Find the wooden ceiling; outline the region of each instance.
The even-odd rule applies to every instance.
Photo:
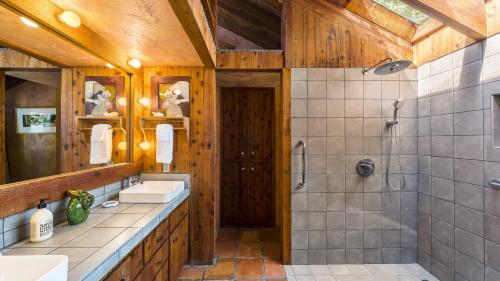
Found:
[[[168,1],[148,0],[134,0],[130,1],[116,0],[50,0],[56,5],[66,10],[77,11],[84,24],[107,40],[116,44],[130,56],[140,58],[144,65],[202,66],[203,64],[192,43],[182,26]]]
[[[13,47],[32,56],[57,65],[66,66],[71,66],[75,65],[86,66],[105,65],[104,61],[79,48],[65,40],[42,28],[32,28],[27,26],[21,22],[18,15],[0,6],[0,45],[5,45],[9,47]]]
[[[451,27],[473,39],[478,40],[485,38],[487,33],[486,24],[485,0],[466,0],[456,1],[434,0],[402,0],[408,4],[432,17],[422,24],[418,25],[398,14],[371,0],[315,0],[331,4],[345,9],[356,16],[365,20],[374,26],[380,27],[411,44],[415,44],[447,26]],[[277,0],[218,0],[218,33],[219,47],[223,48],[250,49],[281,49],[280,35],[281,31],[281,7],[283,1]]]
[[[252,49],[281,49],[281,13],[282,3],[277,0],[218,0],[218,25],[223,28],[219,30],[219,34],[218,38],[220,42],[219,46],[227,48]],[[242,38],[236,39],[235,35]]]

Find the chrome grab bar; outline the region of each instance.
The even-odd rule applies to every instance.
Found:
[[[488,182],[488,186],[493,189],[500,190],[500,180],[497,180],[493,179],[495,180],[491,180]]]
[[[299,190],[303,188],[306,182],[306,175],[307,171],[306,162],[306,145],[304,141],[300,139],[297,145],[298,146],[302,146],[302,181],[298,184],[296,189]]]

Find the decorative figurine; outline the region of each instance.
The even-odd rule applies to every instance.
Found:
[[[70,224],[73,225],[79,224],[86,221],[89,215],[91,207],[94,201],[94,196],[86,191],[80,190],[68,190],[67,192],[71,198],[68,204],[67,213],[67,219]]]

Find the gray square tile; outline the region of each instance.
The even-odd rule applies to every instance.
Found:
[[[352,211],[359,210],[363,210],[363,201],[364,203],[363,195],[365,194],[361,193],[346,193],[346,210]]]
[[[468,256],[456,251],[455,254],[455,269],[458,273],[468,279],[463,280],[484,280],[485,275],[484,264]]]
[[[345,89],[344,82],[345,81],[342,80],[338,81],[327,81],[327,98],[332,99],[344,99],[345,95]]]
[[[345,95],[346,99],[363,99],[363,82],[361,81],[345,81]]]
[[[455,135],[483,135],[483,112],[479,110],[477,111],[472,111],[454,114],[454,119],[453,123]]]
[[[463,230],[459,228],[455,228],[455,248],[460,251],[484,263],[484,238],[473,234]]]
[[[314,98],[326,98],[326,81],[308,81],[308,97],[309,99]]]
[[[484,218],[485,234],[485,238],[496,243],[500,243],[500,217],[495,216],[487,214],[485,214]]]
[[[431,134],[434,136],[438,136],[453,135],[453,114],[449,114],[445,115],[433,116],[431,118]]]
[[[381,248],[382,246],[382,231],[380,230],[365,230],[364,233],[364,247],[367,248]]]
[[[308,117],[327,117],[327,104],[324,99],[308,99],[307,104],[308,108],[307,111]],[[331,117],[338,117],[336,116],[328,116]]]
[[[326,212],[309,212],[308,215],[308,229],[311,230],[326,230],[327,228],[327,216]]]
[[[309,249],[326,249],[326,231],[309,231],[308,234],[309,245]]]
[[[439,198],[449,201],[453,201],[455,192],[454,185],[454,181],[436,177],[432,177],[432,195]]]
[[[345,204],[346,200],[346,198],[345,193],[326,193],[327,199],[326,198],[327,203],[327,210],[330,211],[344,211],[346,206]]]
[[[338,230],[341,229],[345,229],[346,227],[346,223],[345,219],[346,213],[344,212],[328,212],[327,215],[327,229],[331,230],[332,229]]]
[[[345,117],[363,117],[363,100],[359,99],[354,99],[350,100],[345,100]],[[346,91],[346,95],[348,94]]]
[[[326,111],[327,117],[344,117],[344,101],[341,99],[327,99],[326,102]],[[318,102],[323,102],[324,105],[324,100],[318,100]]]
[[[452,246],[454,243],[454,230],[453,225],[447,223],[443,221],[436,219],[432,218],[431,219],[431,232],[433,238],[437,238],[440,241],[448,245],[448,246]]]
[[[453,113],[453,93],[451,92],[447,92],[449,93],[444,93],[437,95],[432,96],[431,99],[430,103],[431,109],[431,115],[435,116],[438,115],[448,114]]]
[[[367,193],[365,194],[364,195],[364,210],[371,211],[378,211],[382,209],[382,193]]]
[[[455,225],[467,231],[475,234],[480,236],[484,236],[484,216],[482,212],[465,207],[459,205],[455,205]]]
[[[327,184],[326,188],[328,193],[329,192],[345,192],[345,174],[327,174],[327,179],[326,177]]]
[[[399,230],[382,230],[382,247],[394,248],[402,246],[401,245],[401,231]]]
[[[327,118],[327,135],[330,136],[343,136],[345,135],[344,126],[344,118]]]
[[[483,136],[454,136],[454,153],[455,157],[460,158],[468,159],[483,160]]]
[[[459,113],[457,112],[462,112],[476,110],[480,110],[483,108],[483,104],[482,85],[477,86],[463,89],[455,91],[453,98],[454,112]]]
[[[475,185],[460,182],[456,181],[455,184],[455,203],[471,208],[479,210],[483,210],[484,206],[483,197],[483,187]]]
[[[346,243],[345,230],[329,230],[327,233],[327,247],[328,249],[332,249],[345,248]]]
[[[309,206],[309,211],[326,211],[326,193],[310,193],[308,194]]]
[[[454,204],[451,202],[446,201],[433,196],[432,201],[432,214],[433,218],[440,219],[448,223],[453,224],[454,220]]]
[[[486,259],[486,263],[488,266],[493,268],[498,271],[500,270],[500,245],[496,244],[487,240],[485,242],[485,248],[486,252],[485,254]]]
[[[380,229],[382,228],[381,224],[382,220],[381,212],[379,211],[365,211],[363,214],[363,228],[366,229]]]
[[[363,230],[346,230],[346,248],[363,248]]]
[[[363,213],[362,211],[358,211],[356,212],[347,212],[345,213],[346,219],[346,229],[362,229],[363,227]]]

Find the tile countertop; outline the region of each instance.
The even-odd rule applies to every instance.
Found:
[[[27,240],[19,242],[4,249],[3,255],[67,255],[69,260],[68,271],[68,281],[91,280],[100,280],[109,272],[163,220],[189,196],[189,189],[185,189],[182,193],[169,203],[163,204],[122,204],[114,208],[104,208],[100,207],[94,208],[86,222],[75,226],[64,223],[54,228],[54,236],[47,240],[37,243],[32,243]]]

